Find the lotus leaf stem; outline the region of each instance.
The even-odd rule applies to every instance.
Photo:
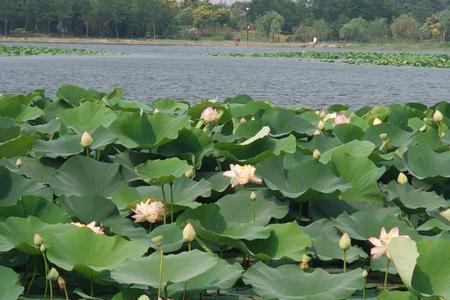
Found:
[[[343,250],[343,272],[345,273],[347,270],[347,262],[346,260],[347,256],[346,254],[347,250]]]
[[[388,262],[387,264],[386,271],[384,279],[384,290],[386,290],[387,286],[388,275],[389,271],[390,264],[390,260],[388,257]]]
[[[30,281],[26,291],[26,295],[28,295],[29,292],[36,276],[37,270],[37,266],[36,261],[37,260],[33,259],[34,263],[34,269],[31,280]]]
[[[254,201],[251,201],[252,203],[253,219],[253,224],[256,224],[256,201],[252,200]]]
[[[173,210],[174,210],[173,193],[173,184],[172,182],[168,185],[170,186],[170,190],[171,206],[171,223],[175,222],[174,221],[174,215]]]
[[[166,196],[163,184],[162,187],[161,185],[163,199],[165,207],[164,219],[163,223],[164,222],[165,225],[166,223],[166,217],[167,205]]]
[[[93,297],[94,295],[94,283],[92,277],[90,280],[90,296]]]
[[[158,294],[158,299],[160,299],[161,295],[162,284],[163,270],[163,249],[164,248],[160,247],[160,264],[159,277]]]
[[[363,287],[362,291],[363,295],[363,300],[366,300],[366,288],[367,278],[365,277],[363,277]]]
[[[49,268],[45,253],[43,251],[42,254],[44,263],[45,271],[45,278],[46,282],[45,286],[44,299],[46,299],[47,295],[47,291],[49,291],[50,299],[51,300],[53,299],[53,295],[52,282],[50,279],[48,279]]]

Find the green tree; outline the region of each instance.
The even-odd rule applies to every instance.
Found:
[[[441,42],[444,42],[446,39],[447,35],[450,30],[450,10],[446,10],[439,12],[436,16],[439,22],[438,24],[438,28],[440,32],[440,36]]]
[[[274,40],[274,34],[280,32],[280,31],[284,23],[284,18],[278,13],[274,11],[269,11],[264,15],[260,17],[256,20],[256,27],[259,32],[263,34],[265,41],[266,42],[270,40],[270,36],[272,35],[272,40]]]
[[[62,38],[64,38],[64,35],[66,31],[66,22],[68,22],[72,17],[73,12],[72,7],[73,3],[72,0],[54,0],[53,5],[55,15],[57,19],[58,25],[58,29],[60,33]]]
[[[8,35],[8,25],[12,18],[17,14],[18,4],[16,1],[6,0],[0,0],[0,17],[3,21],[3,23],[4,35],[6,39]]]
[[[403,40],[409,40],[416,39],[418,38],[418,34],[419,24],[414,18],[407,15],[401,15],[400,17],[396,18],[392,24],[391,23],[391,28],[392,34],[394,39]]]
[[[369,29],[369,33],[370,39],[378,41],[386,40],[390,34],[390,30],[389,25],[386,18],[379,18],[370,22],[368,27]]]
[[[345,40],[362,41],[367,41],[369,37],[369,24],[365,19],[361,18],[354,18],[347,23],[343,25],[339,32],[340,37]]]

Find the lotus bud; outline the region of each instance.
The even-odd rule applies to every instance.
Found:
[[[375,126],[379,125],[383,123],[382,120],[380,120],[377,116],[373,121],[373,126]]]
[[[445,136],[447,134],[444,132],[443,131],[440,135],[441,138]]]
[[[388,139],[388,135],[385,133],[383,133],[379,135],[380,140],[383,141],[387,141]]]
[[[240,117],[240,122],[239,120],[240,124],[246,123],[244,122],[248,122],[246,121],[248,120],[242,117],[241,119]]]
[[[321,120],[320,122],[319,120],[317,127],[319,130],[323,130],[325,127],[325,123]]]
[[[346,233],[344,233],[340,239],[339,242],[339,247],[344,251],[348,250],[351,246],[351,240],[348,234]]]
[[[150,240],[159,248],[161,248],[162,244],[162,242],[163,236],[161,235],[159,235],[154,237]]]
[[[427,127],[428,126],[424,125],[418,130],[421,132],[425,132],[427,128]]]
[[[250,198],[252,201],[256,201],[257,197],[256,193],[253,191],[250,193]]]
[[[21,159],[22,158],[18,158],[16,161],[16,163],[15,163],[17,168],[20,168],[21,167],[23,163]]]
[[[192,223],[187,223],[184,229],[183,230],[183,240],[189,243],[190,243],[195,240],[196,236],[196,233],[194,227],[190,224]]]
[[[33,239],[34,245],[39,246],[41,246],[43,244],[43,240],[41,236],[37,233],[36,232]]]
[[[146,295],[142,295],[136,300],[150,300],[150,298]]]
[[[321,156],[321,154],[319,150],[317,149],[315,149],[312,154],[314,160],[319,160]]]
[[[403,185],[408,183],[408,179],[406,175],[402,172],[400,172],[397,178],[397,180],[398,184]]]
[[[363,270],[362,275],[363,278],[367,278],[368,274],[367,270]]]
[[[450,222],[450,208],[440,213],[440,216],[444,218],[449,222]]]
[[[381,146],[379,147],[379,151],[383,152],[381,153],[386,153],[388,151],[389,147],[389,141],[383,141]]]
[[[309,262],[311,261],[311,257],[307,255],[303,255],[302,259],[300,263],[300,268],[303,270],[307,270],[309,267]]]
[[[323,119],[324,117],[325,119],[326,113],[325,111],[321,111],[320,113],[320,117]]]
[[[433,120],[437,123],[441,122],[443,119],[443,114],[438,110],[436,110],[433,115]]]
[[[194,173],[192,169],[189,170],[184,173],[185,177],[190,178],[194,175]]]
[[[308,255],[304,254],[302,257],[302,261],[304,261],[308,263],[311,261],[311,257]]]
[[[54,268],[51,268],[47,275],[47,279],[49,280],[56,281],[58,279],[59,275],[58,271]]]
[[[317,136],[321,134],[321,132],[318,128],[314,133],[313,135]]]
[[[59,276],[57,280],[57,283],[59,287],[61,290],[65,290],[66,288],[66,283],[64,279],[62,278],[64,277]]]
[[[153,112],[155,114],[160,112],[161,111],[157,108],[155,108]]]
[[[40,246],[40,250],[41,252],[45,252],[46,250],[46,248],[44,244],[41,244]]]
[[[86,148],[90,146],[92,144],[93,140],[92,136],[87,132],[84,132],[81,138],[81,142],[80,143],[82,147]]]

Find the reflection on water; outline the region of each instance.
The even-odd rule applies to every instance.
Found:
[[[224,47],[146,46],[98,45],[64,45],[64,47],[78,47],[99,49],[108,51],[107,55],[94,57],[66,56],[0,57],[0,92],[15,93],[23,93],[38,88],[46,88],[50,95],[54,93],[57,87],[65,83],[77,84],[84,87],[108,91],[115,87],[123,87],[127,97],[148,101],[157,98],[173,98],[191,100],[217,97],[221,99],[243,93],[248,94],[257,99],[272,99],[276,104],[289,105],[304,105],[318,108],[333,103],[345,103],[357,107],[382,103],[422,101],[429,104],[442,100],[450,100],[448,83],[450,79],[450,70],[433,68],[394,67],[317,62],[301,62],[297,59],[216,57],[209,54],[228,52],[283,51],[283,49],[273,49],[237,47]]]

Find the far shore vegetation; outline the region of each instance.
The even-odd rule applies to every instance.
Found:
[[[422,50],[445,49],[450,46],[448,33],[450,29],[450,0],[426,0],[416,1],[394,0],[375,0],[371,1],[341,0],[330,1],[322,0],[254,0],[246,2],[236,2],[231,5],[223,4],[212,4],[207,1],[191,0],[177,1],[171,0],[0,0],[0,30],[3,40],[10,41],[97,43],[151,44],[222,45],[236,44],[245,45],[306,46],[316,45],[334,47],[360,47],[390,49],[415,49]]]

